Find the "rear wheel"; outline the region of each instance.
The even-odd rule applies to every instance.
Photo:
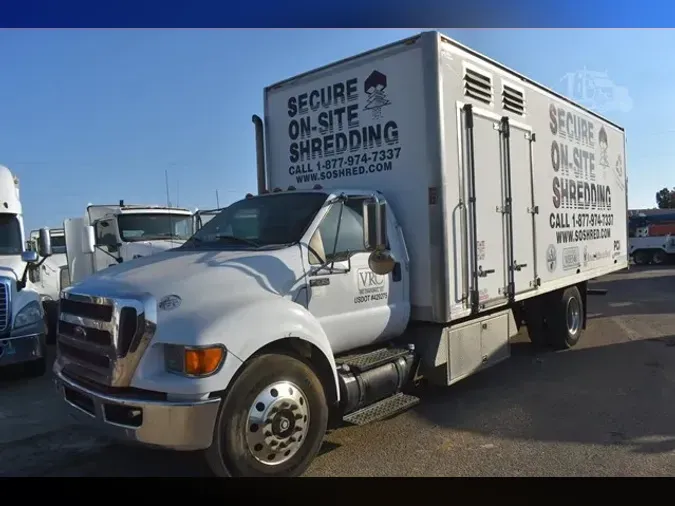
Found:
[[[551,345],[556,349],[562,350],[574,347],[578,342],[582,333],[584,310],[583,302],[580,291],[576,286],[572,286],[561,292],[556,293],[560,296],[551,299],[549,317],[547,318],[549,330],[549,337]]]
[[[652,258],[652,263],[656,265],[659,265],[664,263],[666,259],[666,254],[661,250],[657,250],[653,253]]]
[[[328,408],[321,381],[306,363],[289,355],[268,354],[255,357],[238,378],[222,403],[216,423],[212,445],[205,453],[208,464],[215,474],[221,476],[297,476],[303,473],[316,455],[322,443],[328,420]]]

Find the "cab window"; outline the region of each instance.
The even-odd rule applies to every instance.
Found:
[[[363,223],[363,199],[350,198],[343,205],[339,203],[333,204],[312,237],[309,244],[310,248],[309,263],[313,265],[320,264],[324,261],[345,261],[350,254],[365,251]],[[340,225],[338,232],[338,221]]]

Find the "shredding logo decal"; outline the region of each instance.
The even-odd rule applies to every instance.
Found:
[[[387,76],[376,70],[374,70],[364,82],[364,90],[367,96],[366,103],[363,110],[371,110],[374,119],[379,119],[381,116],[381,108],[391,104],[391,102],[388,98],[385,91],[387,87]]]

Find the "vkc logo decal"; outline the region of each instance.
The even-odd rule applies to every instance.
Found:
[[[360,288],[365,289],[375,287],[380,287],[384,285],[384,277],[376,274],[369,270],[364,269],[358,272]]]

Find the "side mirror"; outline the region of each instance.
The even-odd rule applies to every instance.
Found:
[[[35,251],[29,250],[27,250],[22,253],[21,257],[22,261],[28,264],[32,264],[37,262],[38,260],[38,255]]]
[[[42,228],[39,230],[38,251],[39,255],[44,258],[48,257],[52,255],[52,251],[51,238],[48,228]]]
[[[94,227],[88,225],[83,228],[82,253],[88,253],[93,254],[95,250],[95,236]]]
[[[375,199],[365,201],[363,210],[364,220],[364,241],[367,251],[371,251],[368,261],[369,266],[372,271],[379,275],[386,275],[393,271],[396,262],[392,254],[388,249],[386,211],[386,203]]]
[[[387,246],[386,219],[386,203],[373,199],[364,201],[363,209],[364,229],[364,243],[367,251],[384,250]]]

